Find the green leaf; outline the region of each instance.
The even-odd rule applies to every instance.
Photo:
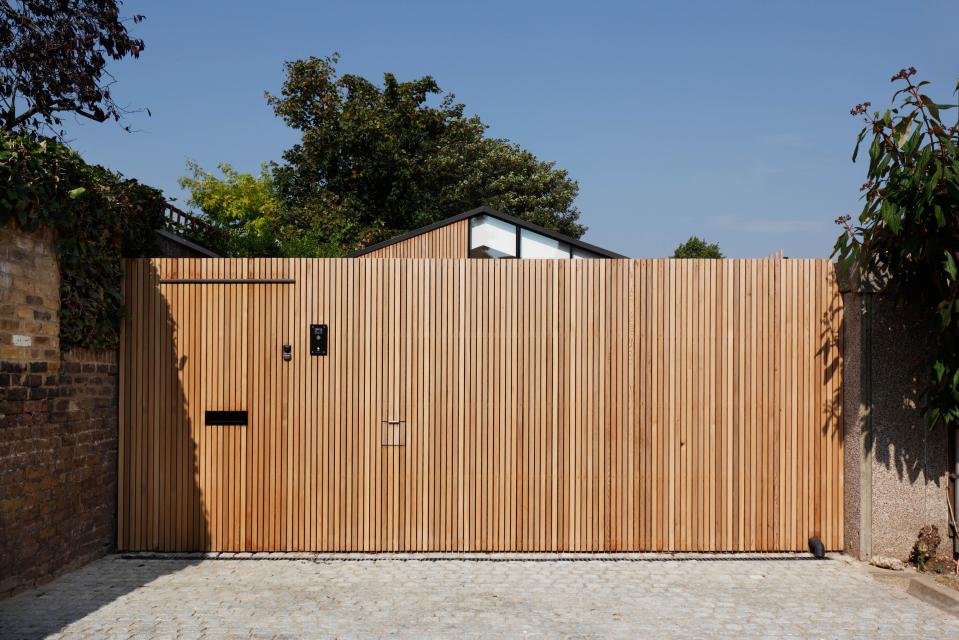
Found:
[[[949,194],[949,195],[955,202],[959,202],[959,178],[949,178],[944,181],[945,183],[946,190]]]
[[[941,360],[936,360],[933,364],[934,379],[937,383],[941,383],[944,378],[946,369],[945,365]]]
[[[940,324],[940,328],[946,328],[951,324],[952,320],[952,306],[947,304],[941,304],[938,309],[938,313]]]
[[[857,139],[852,156],[852,162],[856,162],[857,157],[859,152],[860,146],[867,132],[867,128],[863,128],[858,134]]]
[[[938,105],[934,102],[927,96],[923,94],[920,94],[920,99],[922,103],[928,110],[933,117],[938,121],[940,120],[940,115]]]
[[[948,251],[944,251],[944,268],[946,273],[951,281],[955,281],[957,277],[957,267],[953,255]]]
[[[923,138],[923,130],[918,127],[913,130],[913,133],[903,149],[903,153],[907,155],[915,154]]]
[[[930,412],[930,427],[935,427],[939,422],[941,418],[941,412],[938,407],[934,407]]]
[[[69,191],[68,194],[69,198],[76,199],[80,197],[86,193],[86,188],[82,187],[78,187]]]
[[[909,137],[915,114],[911,114],[903,118],[900,121],[893,129],[893,133],[897,146],[901,147],[905,144]]]
[[[944,214],[942,208],[937,204],[933,206],[934,216],[936,220],[937,226],[940,229],[946,226],[946,222]]]
[[[901,228],[901,223],[902,221],[897,207],[893,204],[887,201],[883,201],[881,207],[881,215],[884,222],[890,229],[893,234],[898,234]]]

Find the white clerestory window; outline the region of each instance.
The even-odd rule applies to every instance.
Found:
[[[505,258],[542,259],[599,258],[597,254],[514,224],[489,215],[479,215],[470,219],[470,234],[469,257],[474,258]]]

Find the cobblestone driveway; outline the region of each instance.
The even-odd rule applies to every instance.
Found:
[[[748,637],[752,636],[934,638],[959,638],[959,620],[872,579],[860,568],[843,560],[815,561],[436,561],[188,560],[124,559],[115,555],[96,562],[45,587],[0,602],[0,638],[30,638],[48,635],[89,638],[132,637],[481,637]]]

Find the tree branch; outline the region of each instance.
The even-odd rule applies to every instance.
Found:
[[[11,130],[19,126],[37,114],[41,113],[41,109],[35,105],[17,116],[12,108],[7,114],[4,128],[7,130]]]
[[[101,112],[100,114],[96,114],[88,112],[78,107],[74,108],[68,109],[63,109],[60,111],[72,111],[80,115],[95,121],[98,122],[103,122],[109,118],[109,114],[106,112]]]
[[[11,111],[7,113],[6,122],[4,126],[5,130],[11,130],[21,125],[34,116],[42,113],[67,112],[72,112],[97,122],[103,122],[108,119],[109,115],[107,112],[95,113],[85,110],[80,107],[73,105],[69,100],[63,100],[52,103],[49,108],[45,110],[35,105],[17,116]]]

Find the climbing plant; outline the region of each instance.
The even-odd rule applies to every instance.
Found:
[[[161,192],[98,166],[89,165],[65,144],[26,135],[0,134],[0,223],[7,223],[12,219],[22,230],[31,231],[46,225],[54,230],[60,271],[60,346],[65,350],[76,348],[104,349],[115,347],[118,342],[119,322],[122,316],[121,258],[147,255],[152,246],[153,230],[162,227],[164,199]]]
[[[910,67],[895,74],[891,80],[902,85],[894,94],[891,109],[870,112],[870,102],[855,106],[851,113],[866,119],[852,156],[855,161],[862,144],[868,142],[868,164],[866,181],[861,188],[864,204],[856,225],[847,214],[836,220],[845,229],[834,247],[841,264],[880,286],[888,294],[901,301],[907,301],[924,313],[930,324],[928,338],[933,354],[924,395],[924,407],[931,425],[959,424],[959,237],[959,123],[946,121],[955,104],[939,103],[927,96],[924,88],[929,82],[915,82],[916,69]]]

